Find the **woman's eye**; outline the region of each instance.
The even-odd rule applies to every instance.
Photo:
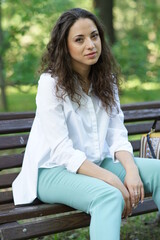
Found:
[[[94,39],[97,39],[99,35],[100,34],[96,33],[92,35],[93,40]]]
[[[81,43],[83,42],[83,39],[82,38],[78,38],[77,37],[76,42]]]

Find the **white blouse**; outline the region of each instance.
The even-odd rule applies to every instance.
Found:
[[[44,73],[40,77],[36,99],[37,108],[35,117],[30,134],[27,145],[23,162],[22,168],[20,173],[13,183],[13,193],[15,205],[31,203],[37,196],[37,188],[38,168],[50,168],[58,166],[64,166],[67,170],[76,174],[77,170],[86,159],[100,165],[104,158],[110,155],[115,162],[114,155],[116,151],[125,150],[133,154],[132,146],[128,141],[128,134],[123,122],[124,118],[123,114],[120,108],[119,98],[117,92],[116,93],[117,104],[119,108],[119,114],[114,107],[111,114],[107,114],[101,102],[94,94],[91,88],[87,96],[81,89],[82,98],[80,107],[67,96],[65,96],[65,101],[57,97],[55,91],[56,79],[51,77],[50,73]]]

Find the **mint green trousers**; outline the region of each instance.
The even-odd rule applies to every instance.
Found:
[[[72,173],[68,171],[63,167],[58,167],[48,169],[44,168],[39,169],[38,186],[38,198],[45,203],[61,203],[85,212],[91,215],[90,230],[90,240],[120,240],[120,235],[121,217],[124,206],[124,200],[120,191],[114,187],[101,180],[91,177],[79,174]],[[145,192],[150,192],[160,212],[160,161],[153,159],[147,159],[135,158],[135,162],[139,170],[140,175],[144,185]],[[113,163],[112,159],[107,158],[102,161],[101,167],[106,169],[116,174],[124,183],[125,171],[121,163]]]

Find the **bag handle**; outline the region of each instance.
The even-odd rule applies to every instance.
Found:
[[[159,121],[160,119],[160,118],[156,118],[154,121],[153,125],[152,125],[150,133],[154,132],[156,128],[157,121]]]
[[[150,138],[150,134],[154,132],[155,132],[156,128],[157,121],[159,121],[160,119],[160,118],[157,118],[155,119],[150,131],[147,135],[147,142],[151,153],[153,158],[156,158],[156,156],[151,142]]]
[[[152,155],[152,157],[156,159],[156,156],[153,148],[152,145],[150,138],[149,134],[150,136],[150,133],[148,133],[147,136],[147,142]]]
[[[151,141],[150,138],[150,134],[154,132],[155,132],[156,128],[157,121],[159,121],[160,119],[159,117],[155,119],[150,131],[147,135],[147,142],[151,153],[153,158],[157,158],[156,157]]]

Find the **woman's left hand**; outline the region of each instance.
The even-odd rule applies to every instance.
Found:
[[[133,157],[132,154],[126,151],[117,151],[115,154],[116,159],[119,160],[125,169],[126,171],[126,175],[124,180],[124,184],[128,191],[130,195],[131,204],[134,209],[138,204],[140,200],[142,203],[144,199],[144,189],[142,181],[140,177],[138,169],[136,165]]]
[[[127,170],[125,179],[124,184],[128,190],[130,194],[131,202],[133,208],[136,208],[140,200],[142,203],[144,199],[144,189],[143,184],[139,175],[139,173],[137,168],[135,165],[135,168],[131,168],[133,169],[128,171]]]

